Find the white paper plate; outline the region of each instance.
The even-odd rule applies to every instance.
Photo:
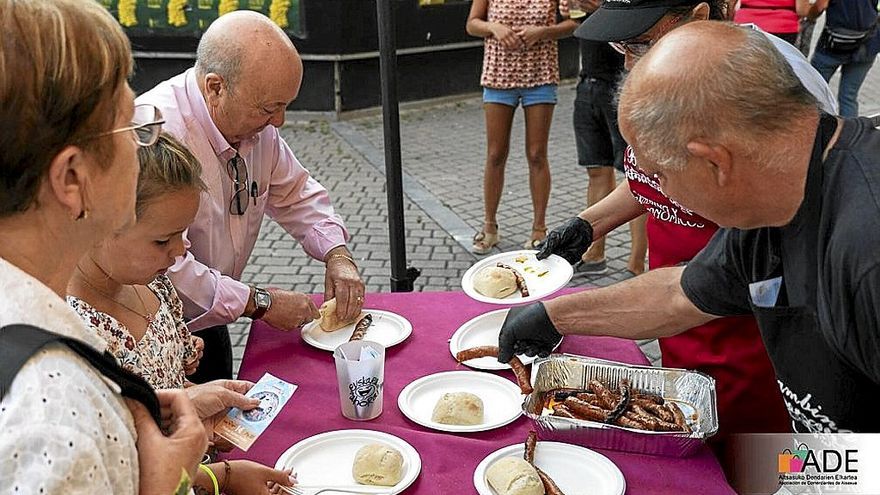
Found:
[[[552,255],[548,258],[540,261],[535,258],[536,250],[520,250],[501,253],[480,260],[466,271],[462,279],[462,287],[466,294],[476,300],[487,303],[511,305],[536,301],[556,292],[565,286],[573,276],[573,267],[564,259],[556,255]],[[478,293],[473,286],[473,279],[477,272],[488,266],[495,266],[499,261],[515,269],[524,277],[529,293],[529,297],[522,297],[519,291],[503,299],[491,298]],[[527,260],[523,263],[517,262],[516,257],[526,256]],[[539,277],[538,275],[547,270],[546,275]]]
[[[361,313],[373,315],[373,321],[367,332],[365,340],[379,343],[387,348],[404,341],[412,333],[412,325],[405,317],[388,311],[372,309],[363,309]],[[333,352],[341,344],[348,342],[353,332],[356,322],[333,332],[323,332],[315,320],[303,326],[301,335],[305,342],[319,349]]]
[[[521,416],[522,397],[520,388],[510,380],[493,374],[469,371],[451,371],[429,375],[418,379],[407,385],[398,395],[398,406],[402,413],[411,420],[423,426],[441,431],[456,432],[473,432],[490,430],[509,424]],[[481,398],[484,406],[484,423],[477,425],[449,425],[435,422],[431,419],[435,405],[442,395],[451,392],[469,392]]]
[[[579,446],[565,443],[538,441],[535,452],[535,465],[548,474],[566,495],[623,495],[626,489],[626,482],[620,470],[605,456],[589,449]],[[524,453],[524,442],[500,449],[490,454],[480,462],[474,473],[474,484],[479,495],[498,495],[496,491],[490,487],[486,479],[486,471],[491,464],[504,457],[512,456],[522,458]]]
[[[385,493],[400,494],[415,481],[421,471],[421,460],[417,451],[407,442],[395,436],[379,431],[351,429],[327,432],[307,438],[293,445],[278,458],[275,468],[280,470],[293,468],[297,475],[299,485],[306,487],[333,486],[338,487],[365,488],[365,493],[375,492],[379,489],[386,490]],[[356,452],[363,446],[372,443],[384,444],[400,451],[404,460],[404,475],[400,482],[393,487],[378,487],[357,484],[352,475],[352,467]]]
[[[497,346],[501,327],[510,309],[501,309],[480,315],[470,320],[457,329],[450,339],[449,346],[451,354],[455,357],[458,352],[465,349],[481,346]],[[492,370],[510,369],[510,365],[499,363],[495,357],[483,357],[463,362],[466,366],[477,369]],[[524,365],[530,364],[538,358],[524,355],[517,355]]]

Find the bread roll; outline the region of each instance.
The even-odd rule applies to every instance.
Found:
[[[511,270],[495,266],[490,266],[484,268],[475,274],[473,281],[474,289],[479,293],[485,296],[493,298],[505,298],[517,291],[516,277]]]
[[[432,416],[432,420],[437,423],[453,425],[477,425],[483,423],[484,411],[483,403],[479,396],[465,392],[454,392],[452,393],[446,393],[439,399],[434,408]]]
[[[486,472],[487,481],[499,495],[545,495],[544,487],[534,467],[520,457],[504,457],[491,465]]]
[[[355,480],[361,484],[384,486],[395,486],[403,477],[403,456],[398,450],[381,444],[368,444],[358,450],[356,454],[352,469],[352,474]]]
[[[361,315],[359,314],[354,318],[350,320],[340,320],[337,315],[336,310],[337,306],[336,299],[333,298],[324,302],[319,309],[321,316],[317,321],[320,328],[326,332],[332,332],[340,329],[357,321]]]

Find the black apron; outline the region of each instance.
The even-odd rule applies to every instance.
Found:
[[[818,275],[820,269],[817,248],[821,234],[818,220],[821,210],[823,179],[826,168],[835,166],[824,162],[822,156],[838,124],[833,117],[823,114],[811,160],[804,200],[809,202],[802,218],[795,218],[792,225],[777,229],[767,229],[768,244],[780,249],[763,260],[756,260],[751,267],[751,280],[760,281],[779,276],[783,277],[777,304],[772,307],[762,307],[750,302],[776,373],[783,397],[792,419],[794,432],[878,432],[877,413],[880,402],[877,385],[863,373],[851,366],[829,342],[829,336],[825,335],[816,310],[820,301]],[[789,301],[796,301],[801,304],[789,307]]]

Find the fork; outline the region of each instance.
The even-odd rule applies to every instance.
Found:
[[[281,487],[283,491],[291,495],[315,495],[326,492],[335,493],[359,494],[382,495],[390,495],[391,491],[375,487],[357,487],[353,486],[331,487],[307,487],[296,485],[292,487]]]

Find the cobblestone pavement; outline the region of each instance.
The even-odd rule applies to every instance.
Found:
[[[408,262],[422,270],[414,290],[458,290],[462,273],[478,259],[466,249],[482,220],[482,170],[485,153],[485,137],[482,104],[478,95],[449,102],[417,104],[401,110],[401,142],[403,159]],[[352,237],[350,245],[370,292],[390,291],[390,265],[384,168],[382,118],[379,112],[369,112],[337,121],[289,121],[282,132],[304,166],[330,191],[334,205],[346,222]],[[575,89],[571,81],[561,84],[550,136],[549,153],[553,185],[546,223],[551,228],[584,207],[588,176],[577,164],[571,119]],[[297,245],[276,223],[267,220],[243,278],[246,282],[298,290],[306,293],[323,292],[323,265],[307,257]],[[532,220],[524,146],[523,111],[518,110],[514,120],[504,193],[498,216],[502,250],[517,249],[528,237]],[[607,236],[608,273],[600,276],[574,278],[571,286],[605,286],[632,276],[625,269],[629,251],[629,231],[625,225]],[[862,114],[880,114],[880,74],[873,70],[862,88]],[[236,374],[247,338],[247,324],[243,321],[231,327]],[[660,359],[656,343],[645,343],[642,348],[655,363]]]

